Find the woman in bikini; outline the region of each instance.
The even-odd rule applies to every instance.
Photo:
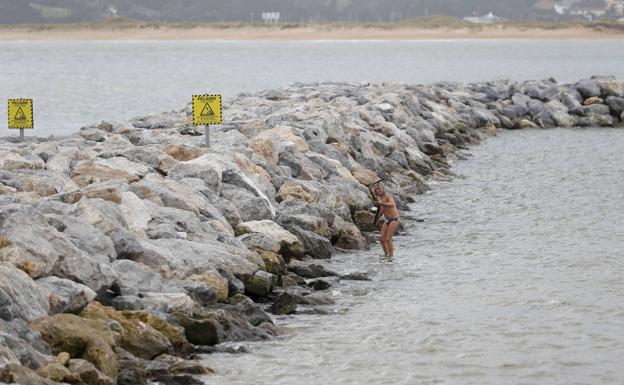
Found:
[[[385,218],[385,222],[382,228],[380,240],[384,251],[385,256],[389,258],[393,257],[393,245],[392,238],[398,226],[399,213],[394,200],[391,195],[385,192],[384,186],[380,183],[376,185],[374,190],[376,199],[375,204],[379,207]]]

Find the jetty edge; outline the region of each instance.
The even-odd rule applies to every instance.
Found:
[[[198,383],[214,371],[196,354],[223,350],[222,342],[266,340],[279,333],[269,313],[292,314],[301,306],[322,306],[333,301],[329,286],[339,284],[340,273],[327,270],[318,260],[331,258],[333,253],[366,249],[374,239],[367,233],[374,230],[367,185],[382,178],[402,211],[429,188],[430,181],[452,180],[451,164],[468,145],[478,144],[501,129],[535,129],[555,127],[623,127],[624,115],[624,82],[608,76],[597,76],[571,84],[558,84],[554,79],[521,82],[506,80],[467,84],[446,82],[425,85],[350,83],[294,83],[283,89],[241,95],[226,101],[226,122],[217,132],[211,132],[212,149],[201,148],[203,129],[192,126],[190,105],[176,111],[133,119],[123,123],[103,122],[62,138],[0,138],[0,382],[23,384],[147,384],[148,380],[174,384]],[[347,274],[343,279],[367,279],[359,274]]]

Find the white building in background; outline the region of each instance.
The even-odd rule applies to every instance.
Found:
[[[279,22],[280,16],[280,12],[262,12],[261,16],[265,24],[275,24]]]
[[[606,0],[608,8],[614,13],[621,16],[624,15],[624,0]]]
[[[557,14],[562,15],[568,14],[569,10],[578,0],[559,0],[561,1],[557,1],[554,5],[554,9]]]
[[[554,8],[555,12],[560,15],[578,16],[590,19],[602,17],[606,15],[608,11],[612,9],[616,10],[621,9],[624,11],[624,0],[560,0],[555,3]]]
[[[490,12],[486,15],[482,16],[468,17],[464,17],[463,20],[474,23],[485,24],[489,24],[497,22],[505,21],[506,19],[495,15],[491,12]]]

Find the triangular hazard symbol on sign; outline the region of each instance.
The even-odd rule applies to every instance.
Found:
[[[23,111],[21,107],[20,108],[19,106],[14,119],[22,121],[27,119],[26,116]]]
[[[214,116],[215,114],[214,112],[208,103],[206,103],[203,109],[200,114],[200,116]]]

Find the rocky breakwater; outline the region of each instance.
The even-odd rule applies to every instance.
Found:
[[[214,351],[221,342],[268,339],[277,332],[268,311],[278,314],[291,314],[306,306],[319,306],[333,302],[328,288],[344,279],[367,279],[358,273],[340,277],[315,262],[339,251],[367,248],[371,238],[365,233],[374,229],[367,185],[382,178],[402,211],[415,196],[428,190],[428,181],[452,178],[448,165],[461,148],[495,134],[498,129],[621,125],[624,117],[624,84],[606,76],[563,85],[552,80],[525,82],[501,81],[477,84],[440,83],[426,86],[353,84],[294,84],[285,89],[245,95],[226,101],[226,124],[212,133],[212,149],[200,148],[202,131],[190,125],[190,108],[122,123],[100,123],[63,138],[29,139],[23,143],[5,137],[0,143],[0,382],[24,384],[146,384],[150,379],[167,384],[192,384],[213,371],[194,358],[194,353]]]

